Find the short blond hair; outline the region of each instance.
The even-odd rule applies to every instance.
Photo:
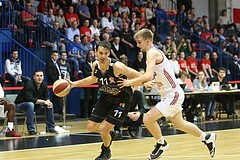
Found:
[[[149,40],[153,41],[153,34],[151,30],[147,29],[141,29],[141,30],[137,32],[134,36],[134,38],[135,40],[141,37],[142,38],[145,40],[149,39]]]

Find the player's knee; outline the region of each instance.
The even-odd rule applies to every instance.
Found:
[[[7,104],[9,109],[11,110],[15,110],[16,108],[14,103],[9,103]]]
[[[145,114],[143,118],[143,123],[146,125],[150,123],[151,123],[151,119],[149,115],[147,114]]]
[[[96,126],[94,124],[90,123],[88,123],[87,128],[87,130],[91,132],[95,132],[96,130]]]

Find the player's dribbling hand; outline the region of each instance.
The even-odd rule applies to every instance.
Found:
[[[144,86],[147,90],[151,90],[153,87],[153,82],[152,81],[148,81],[148,82],[143,83]]]

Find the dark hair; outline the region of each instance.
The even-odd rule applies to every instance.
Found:
[[[52,54],[57,53],[59,52],[57,50],[53,50],[52,53]]]
[[[76,37],[79,37],[78,33],[77,35],[76,33],[74,36],[74,40]]]
[[[14,49],[12,49],[11,54],[14,52],[18,52],[18,50]]]
[[[44,74],[43,70],[39,69],[38,69],[34,71],[34,75],[38,72],[43,72]]]
[[[111,44],[109,42],[105,41],[100,41],[97,46],[96,49],[97,47],[97,51],[99,46],[101,46],[109,50],[110,52],[111,50]]]
[[[217,70],[220,71],[221,70],[225,72],[226,74],[226,69],[222,67],[221,67]]]

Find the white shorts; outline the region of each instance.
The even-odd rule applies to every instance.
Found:
[[[156,104],[155,107],[162,113],[164,117],[172,117],[179,112],[182,111],[182,104],[184,101],[184,94],[181,93],[183,92],[172,92],[170,93],[169,93],[163,97],[161,97],[161,101]]]

